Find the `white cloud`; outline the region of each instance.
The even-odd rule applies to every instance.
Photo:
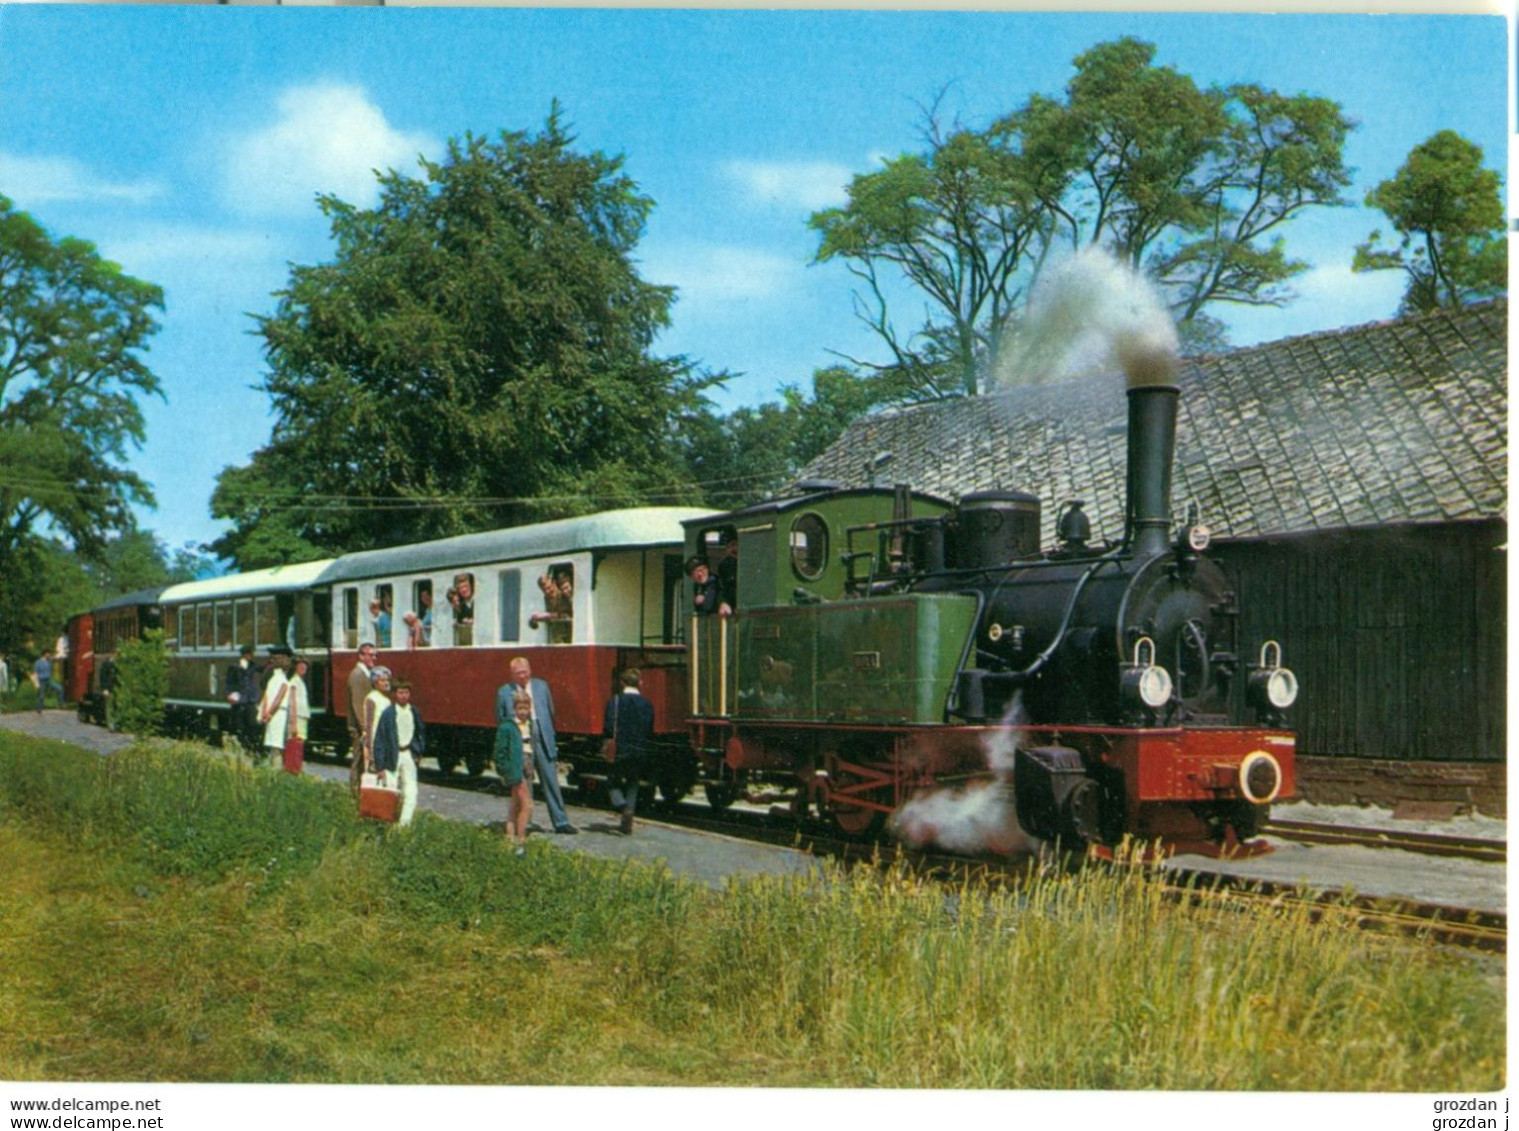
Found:
[[[231,140],[224,172],[226,198],[234,209],[250,215],[311,214],[316,193],[327,192],[360,206],[370,206],[379,199],[374,170],[412,171],[419,154],[436,152],[441,146],[427,134],[398,131],[387,122],[383,113],[357,85],[317,84],[287,89],[279,98],[277,120],[262,130]]]
[[[1400,271],[1352,272],[1348,265],[1314,267],[1290,283],[1297,297],[1282,308],[1233,308],[1222,305],[1211,312],[1230,324],[1233,344],[1245,345],[1394,318],[1406,285],[1406,276]]]
[[[644,256],[640,265],[640,274],[649,281],[678,287],[679,309],[697,305],[765,300],[788,293],[795,288],[798,277],[804,267],[788,257],[750,248],[716,245],[700,245],[654,251]]]
[[[130,269],[150,276],[154,272],[179,265],[200,264],[236,265],[237,270],[244,270],[250,263],[270,262],[281,266],[284,262],[283,253],[266,231],[163,225],[132,229],[130,234],[119,238],[103,237],[99,244],[102,252]]]
[[[724,173],[741,187],[748,202],[757,205],[795,207],[811,211],[847,203],[847,186],[853,174],[848,168],[840,164],[824,162],[766,162],[732,161],[723,166]]]
[[[30,208],[47,203],[78,201],[122,201],[141,204],[161,194],[163,186],[154,182],[114,182],[100,178],[81,162],[67,157],[32,157],[0,152],[0,189],[23,207]]]

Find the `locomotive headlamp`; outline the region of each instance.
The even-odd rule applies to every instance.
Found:
[[[1286,710],[1295,703],[1299,690],[1298,680],[1294,673],[1281,665],[1281,647],[1276,641],[1268,641],[1262,646],[1259,664],[1252,669],[1249,678],[1249,692],[1251,700],[1258,709],[1272,713]]]
[[[1155,647],[1150,637],[1140,637],[1135,644],[1132,663],[1124,665],[1121,677],[1121,685],[1124,696],[1131,701],[1136,701],[1151,709],[1158,709],[1170,701],[1173,689],[1172,679],[1166,669],[1154,663]]]
[[[1282,787],[1283,776],[1280,764],[1270,753],[1255,750],[1240,763],[1238,774],[1238,785],[1241,795],[1252,804],[1268,804],[1278,796]]]
[[[1199,553],[1206,551],[1211,543],[1211,531],[1206,525],[1198,523],[1191,526],[1187,529],[1186,536],[1187,544],[1192,551]]]

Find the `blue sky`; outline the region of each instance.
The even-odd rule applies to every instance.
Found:
[[[583,148],[625,154],[628,172],[657,204],[639,253],[645,277],[680,288],[672,327],[657,347],[739,375],[715,398],[723,409],[765,401],[843,353],[880,360],[880,349],[851,316],[851,279],[839,265],[808,266],[817,243],[805,225],[811,211],[842,201],[849,177],[918,144],[919,107],[947,88],[945,111],[979,127],[1039,92],[1057,96],[1071,75],[1071,58],[1095,43],[1133,33],[1158,45],[1158,59],[1207,84],[1247,81],[1335,98],[1360,125],[1347,146],[1356,202],[1437,129],[1454,128],[1484,147],[1490,167],[1506,171],[1506,25],[1496,16],[1124,14],[31,6],[0,6],[0,190],[54,233],[89,239],[130,273],[165,287],[166,308],[148,360],[163,381],[168,400],[146,404],[148,440],[132,463],[155,487],[160,506],[140,519],[173,546],[217,536],[208,505],[216,474],[267,441],[271,425],[250,313],[269,313],[290,264],[323,261],[331,249],[312,197],[326,190],[363,205],[374,201],[372,168],[412,169],[418,152],[437,157],[449,136],[539,127],[556,97]],[[1315,264],[1289,308],[1228,314],[1236,345],[1393,316],[1402,285],[1395,273],[1351,276],[1351,251],[1383,218],[1356,206],[1301,218],[1286,230],[1290,252]]]

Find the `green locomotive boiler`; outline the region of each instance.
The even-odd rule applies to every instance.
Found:
[[[688,639],[692,737],[710,801],[719,807],[767,788],[786,787],[797,816],[815,811],[849,832],[868,832],[919,800],[989,789],[1010,799],[1006,834],[987,841],[994,849],[1028,835],[1110,848],[1127,836],[1212,852],[1249,850],[1271,802],[1293,791],[1295,737],[1283,726],[1297,686],[1274,641],[1240,641],[1234,590],[1207,552],[1207,530],[1193,523],[1174,530],[1169,508],[1178,390],[1164,379],[1129,388],[1128,523],[1121,543],[1093,546],[1080,502],[1068,502],[1058,517],[1056,548],[1040,549],[1041,500],[1013,490],[980,492],[951,503],[906,487],[840,489],[805,483],[797,495],[686,523],[686,551],[719,578],[723,609],[692,617]]]

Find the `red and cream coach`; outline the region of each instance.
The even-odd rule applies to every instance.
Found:
[[[321,579],[333,611],[330,640],[334,713],[346,717],[343,689],[363,644],[374,644],[381,664],[413,685],[413,700],[428,724],[429,755],[447,772],[462,764],[477,775],[490,763],[498,689],[508,681],[510,660],[523,656],[552,689],[561,761],[573,777],[596,774],[604,704],[614,688],[614,672],[632,664],[643,668],[643,691],[654,704],[656,736],[674,753],[689,750],[684,723],[687,701],[682,630],[682,523],[710,512],[692,508],[652,507],[628,509],[343,556],[326,567]],[[688,757],[675,759],[682,769],[660,781],[667,794],[683,791]]]

